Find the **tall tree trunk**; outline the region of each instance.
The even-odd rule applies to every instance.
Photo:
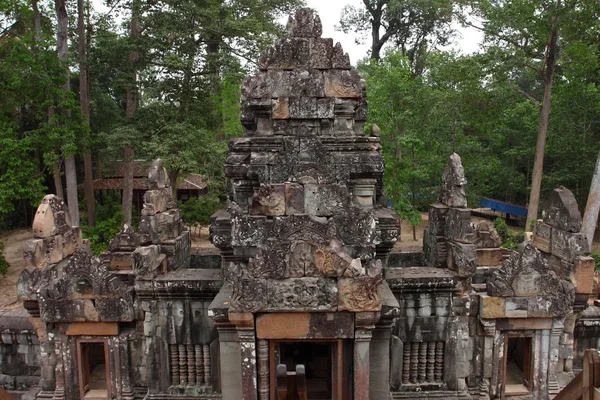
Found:
[[[583,218],[582,232],[586,235],[588,241],[591,249],[600,211],[600,153],[599,153],[589,193],[585,211]]]
[[[558,50],[558,45],[557,41],[559,16],[555,15],[552,19],[550,35],[547,46],[545,55],[543,76],[544,80],[544,95],[539,120],[535,159],[532,176],[531,190],[530,194],[526,224],[525,229],[528,232],[532,230],[531,226],[533,221],[537,220],[540,195],[541,189],[544,157],[550,111],[553,80]],[[560,6],[560,0],[556,3],[557,9],[557,13]]]
[[[62,183],[61,170],[60,163],[60,159],[58,159],[54,162],[53,169],[53,175],[55,190],[55,194],[62,199],[64,199],[64,192]]]
[[[207,44],[207,49],[210,73],[211,94],[217,101],[215,133],[217,142],[224,140],[224,125],[222,109],[220,73],[219,72],[219,64],[220,42],[223,39],[217,35]]]
[[[84,187],[87,209],[87,220],[90,227],[95,225],[95,200],[93,184],[93,175],[92,158],[89,141],[90,137],[89,127],[90,109],[89,74],[87,63],[86,50],[86,34],[84,0],[77,0],[78,14],[78,46],[80,74],[80,108],[81,112],[84,117],[84,123],[88,129],[87,130],[86,141],[84,149],[84,175],[85,173]]]
[[[33,0],[31,1],[33,12],[34,12],[34,16],[33,23],[34,21],[35,41],[36,43],[40,41],[41,41],[41,33],[42,35],[41,26],[41,15],[39,11],[38,4],[38,0]]]
[[[70,84],[68,62],[68,18],[66,6],[66,0],[55,0],[55,5],[58,22],[57,37],[57,48],[59,59],[65,63],[65,82],[62,88],[66,95],[70,90]],[[77,191],[77,181],[74,154],[69,154],[65,159],[65,171],[67,191],[67,201],[72,220],[73,226],[79,226],[79,215]],[[65,113],[70,117],[70,112],[68,111]]]
[[[124,167],[123,190],[122,201],[123,219],[123,223],[131,226],[132,220],[134,165],[134,151],[133,144],[129,144],[125,149],[124,154]],[[136,64],[139,56],[138,50],[135,50],[130,53],[129,59],[131,71],[130,84],[126,91],[126,120],[131,123],[135,116],[137,105],[137,68]],[[139,27],[139,20],[140,0],[134,0],[132,4],[131,27],[131,38],[135,46],[138,46],[136,42],[140,32]]]

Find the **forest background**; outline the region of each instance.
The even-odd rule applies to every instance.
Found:
[[[190,224],[205,223],[213,211],[224,205],[225,181],[222,168],[229,138],[243,135],[239,117],[240,85],[244,76],[256,69],[259,52],[284,34],[283,18],[305,4],[300,0],[110,0],[98,11],[90,0],[0,0],[0,231],[30,224],[36,206],[47,191],[65,197],[74,216],[99,252],[124,222],[135,225],[139,210],[132,209],[132,160],[162,158],[174,183],[185,173],[204,174],[210,193],[183,205],[183,218]],[[386,193],[400,217],[414,225],[419,224],[422,210],[435,201],[446,158],[453,150],[461,155],[469,182],[468,193],[471,206],[484,196],[521,205],[542,203],[552,189],[561,185],[573,190],[581,209],[585,208],[600,145],[600,2],[580,0],[364,0],[356,5],[341,8],[338,29],[370,46],[369,54],[355,65],[367,81],[370,121],[380,126],[386,165]],[[102,177],[104,170],[122,162],[125,168],[123,197],[105,196],[95,200],[91,182]],[[457,39],[456,26],[467,26],[483,33],[482,51],[468,56],[446,48]],[[530,201],[536,167],[540,174],[540,201]],[[536,164],[536,152],[544,133],[543,166]]]

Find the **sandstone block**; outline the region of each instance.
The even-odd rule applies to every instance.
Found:
[[[498,266],[502,265],[504,258],[504,250],[500,248],[477,248],[476,253],[476,262],[478,267],[489,266]]]
[[[438,201],[450,207],[465,208],[467,207],[467,200],[465,190],[467,182],[464,172],[461,159],[459,155],[453,152],[450,156],[442,177],[442,184],[440,189],[440,193]]]
[[[474,231],[471,219],[471,213],[469,209],[455,208],[449,208],[445,224],[445,237],[449,240],[464,243],[474,243]]]
[[[332,55],[334,47],[333,43],[333,39],[325,38],[312,39],[311,58],[311,67],[315,69],[332,69]]]
[[[32,226],[34,237],[39,238],[46,238],[56,234],[60,234],[71,228],[71,218],[67,207],[62,199],[55,195],[46,195],[43,199],[36,212]]]
[[[45,258],[46,250],[45,241],[42,239],[33,239],[25,242],[24,247],[24,258],[28,265],[38,268],[45,265]]]
[[[593,258],[589,257],[578,257],[575,260],[574,272],[575,271],[574,277],[574,281],[575,289],[576,293],[588,294],[592,294],[593,290],[594,279],[595,273],[595,262]]]
[[[382,281],[380,277],[374,277],[363,276],[352,278],[342,278],[338,279],[339,300],[338,305],[338,311],[364,312],[372,311],[374,312],[381,310],[381,299]]]
[[[170,187],[170,183],[167,171],[164,167],[161,159],[157,159],[152,161],[153,162],[148,174],[148,179],[150,184],[152,188],[156,188],[161,189],[165,188]]]
[[[299,184],[291,183],[285,183],[285,210],[286,215],[301,214],[305,213],[304,200],[304,186]]]
[[[331,216],[340,211],[349,201],[349,194],[346,186],[334,184],[330,185],[306,184],[304,188],[304,201],[306,213],[317,216]]]
[[[572,262],[576,257],[588,254],[590,253],[589,244],[585,236],[581,233],[573,233],[558,229],[552,229],[552,241],[551,248],[552,254],[562,259]]]
[[[445,233],[445,228],[446,220],[448,213],[448,206],[440,203],[436,203],[431,205],[429,209],[429,217],[428,228],[431,233],[436,236],[443,236]]]
[[[278,98],[273,100],[273,108],[272,119],[286,119],[290,118],[289,105],[289,98]]]
[[[339,69],[351,69],[351,65],[348,53],[344,53],[341,45],[338,41],[335,46],[333,50],[332,57],[332,68]]]
[[[543,220],[537,220],[534,226],[534,230],[532,240],[533,245],[543,252],[548,253],[552,253],[552,226],[543,222]]]
[[[481,294],[479,297],[480,311],[480,316],[485,319],[490,319],[505,318],[505,299],[502,297],[495,297]]]
[[[325,96],[328,97],[353,98],[361,98],[362,92],[360,80],[361,80],[357,73],[351,70],[331,70],[324,72],[325,84]]]
[[[157,270],[161,264],[165,256],[160,257],[161,255],[159,246],[155,245],[150,245],[152,246],[140,247],[134,251],[132,256],[133,260],[133,269],[136,275],[143,277],[147,277],[151,278],[157,275]]]
[[[552,304],[553,303],[552,299],[546,296],[533,296],[526,298],[528,302],[527,309],[527,317],[532,318],[550,318],[554,317],[553,313]]]
[[[337,307],[338,294],[338,290],[335,279],[325,278],[292,278],[284,280],[268,280],[268,311],[336,311]]]
[[[582,218],[575,198],[572,192],[564,187],[554,189],[544,208],[544,223],[548,224],[557,229],[573,233],[579,232],[582,224]]]
[[[255,215],[265,215],[269,216],[280,215],[285,215],[286,211],[286,207],[285,184],[277,184],[275,185],[261,185],[259,189],[255,192],[252,203],[252,208],[251,213]]]
[[[506,318],[528,318],[528,309],[529,303],[527,297],[509,297],[505,299],[505,314]]]
[[[171,190],[167,188],[163,189],[159,189],[149,190],[145,192],[144,197],[144,211],[145,215],[153,215],[157,213],[166,211],[168,205],[172,198]]]
[[[474,244],[468,244],[449,242],[448,245],[448,268],[457,272],[458,276],[462,278],[472,276],[476,270],[476,248]]]

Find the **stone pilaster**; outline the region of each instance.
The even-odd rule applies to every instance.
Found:
[[[382,319],[375,327],[372,334],[370,349],[370,399],[387,399],[390,392],[390,349],[391,325],[393,320],[389,319]]]
[[[257,384],[258,380],[257,373],[257,355],[256,336],[254,326],[254,316],[250,313],[239,313],[229,312],[229,319],[236,327],[239,340],[240,354],[242,363],[241,368],[242,390],[242,395],[241,399],[246,400],[257,400]]]
[[[259,366],[258,370],[259,376],[259,400],[269,400],[269,341],[262,339],[258,341],[258,348]]]
[[[242,382],[241,378],[242,360],[240,352],[240,345],[238,335],[235,326],[231,324],[217,323],[217,329],[219,334],[220,368],[222,396],[222,400],[237,400],[242,399]]]
[[[355,329],[354,352],[354,396],[353,400],[370,400],[370,374],[371,342],[375,325],[380,319],[380,312],[363,312],[355,314]],[[388,387],[388,383],[384,386]],[[387,368],[389,370],[389,364]],[[389,377],[389,373],[386,377]]]

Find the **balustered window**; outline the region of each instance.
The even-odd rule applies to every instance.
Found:
[[[211,385],[211,357],[209,345],[170,345],[171,384],[178,386],[206,386]]]
[[[402,385],[408,385],[439,384],[443,383],[443,368],[445,343],[441,341],[432,341],[428,342],[405,342],[403,349]]]

